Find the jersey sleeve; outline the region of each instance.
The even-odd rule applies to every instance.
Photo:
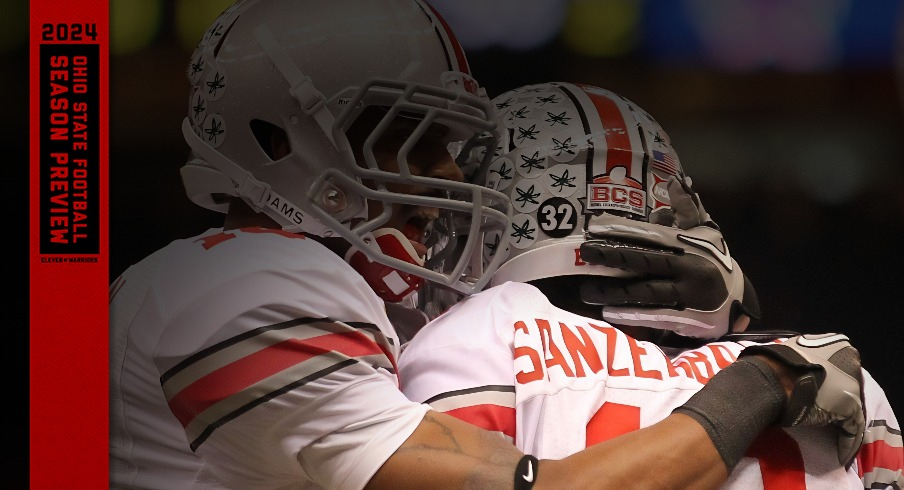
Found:
[[[899,423],[889,403],[884,391],[870,374],[864,368],[864,391],[867,426],[863,444],[856,458],[857,471],[863,482],[863,488],[904,488],[904,447]]]
[[[499,300],[498,288],[494,288],[473,296],[455,306],[451,310],[426,325],[404,348],[399,361],[400,379],[403,391],[411,400],[427,403],[436,411],[445,413],[490,431],[499,433],[511,440],[515,435],[515,390],[512,369],[512,356],[511,335],[506,335],[508,321],[507,305]]]
[[[167,325],[154,355],[167,405],[185,432],[189,446],[227,485],[237,488],[297,486],[301,482],[327,488],[361,488],[419,424],[428,407],[407,400],[399,390],[396,374],[398,340],[387,320],[381,302],[358,275],[339,258],[309,239],[259,231],[210,238],[203,252],[181,254],[157,284],[159,324]]]

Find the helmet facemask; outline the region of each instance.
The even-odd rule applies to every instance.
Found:
[[[462,146],[459,138],[487,133],[493,126],[467,125],[471,116],[404,103],[387,106],[359,103],[355,105],[362,108],[346,133],[355,151],[357,168],[347,173],[328,171],[323,174],[323,180],[337,188],[351,188],[366,199],[366,215],[350,224],[351,236],[343,235],[356,251],[367,252],[372,249],[370,239],[388,229],[400,230],[399,239],[406,248],[406,238],[417,251],[418,259],[412,254],[391,255],[379,263],[410,273],[395,258],[413,264],[409,257],[416,258],[418,266],[431,272],[416,274],[464,294],[478,290],[489,281],[489,275],[475,276],[470,273],[468,256],[479,254],[479,243],[466,239],[482,227],[505,229],[510,213],[507,200],[495,191],[467,182],[452,153]],[[459,223],[468,223],[476,231],[460,230]],[[492,138],[486,143],[494,147],[496,139]],[[410,284],[409,275],[402,277]]]
[[[437,128],[444,128],[443,144],[453,149],[460,147],[449,143],[496,131],[491,104],[467,72],[467,64],[457,43],[432,9],[416,0],[386,4],[364,0],[302,3],[252,0],[231,6],[214,23],[198,47],[187,72],[193,87],[183,132],[194,157],[182,170],[188,196],[203,206],[225,212],[222,202],[211,198],[215,194],[238,196],[255,211],[264,213],[286,230],[327,238],[340,237],[370,260],[407,274],[431,280],[465,294],[480,290],[489,280],[489,275],[465,277],[468,259],[451,260],[448,243],[463,253],[479,254],[476,244],[459,246],[436,235],[452,229],[451,225],[432,227],[430,220],[443,216],[472,223],[474,231],[483,227],[506,228],[510,214],[507,199],[492,189],[418,171],[424,164],[416,161],[425,142],[433,138]],[[427,257],[406,260],[385,254],[374,244],[386,227],[407,233],[428,251]],[[374,153],[400,119],[411,129],[392,162]],[[347,135],[362,115],[380,112],[371,132],[352,146]],[[258,127],[272,128],[262,133],[283,132],[288,150],[285,154],[272,151]],[[306,16],[292,11],[316,5],[319,11],[317,24],[303,25]],[[404,208],[422,210],[400,222],[392,211]],[[443,261],[429,259],[434,251]],[[422,245],[429,230],[434,236]],[[352,8],[358,15],[346,15]]]

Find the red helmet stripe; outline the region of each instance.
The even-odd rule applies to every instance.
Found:
[[[631,169],[632,165],[632,145],[623,113],[615,101],[607,97],[585,91],[596,108],[602,124],[606,132],[607,155],[606,168],[607,173],[613,168],[619,166],[625,167],[628,171],[628,176],[632,175]]]
[[[438,25],[441,29],[437,28],[437,33],[445,51],[449,62],[450,69],[454,71],[459,71],[470,75],[471,73],[464,51],[452,30],[445,20],[433,6],[426,2],[420,2],[428,6],[425,12],[435,25]]]

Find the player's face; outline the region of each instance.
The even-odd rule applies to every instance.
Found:
[[[448,150],[446,138],[447,128],[435,123],[421,136],[406,157],[409,172],[415,176],[425,176],[461,182],[465,179],[463,173]],[[418,126],[419,120],[401,117],[395,119],[382,134],[373,147],[374,158],[382,170],[395,173],[399,171],[399,153],[401,149]],[[439,210],[435,208],[400,204],[392,204],[392,216],[385,226],[399,230],[413,241],[420,241],[425,228],[430,222],[439,216]],[[437,196],[438,190],[407,183],[388,183],[386,186],[390,191],[412,195]],[[368,218],[377,217],[383,210],[384,203],[377,201],[368,201]],[[353,129],[349,135],[354,147],[359,147],[355,141],[363,143],[363,134],[356,134]],[[359,165],[364,166],[363,158],[358,155]],[[372,188],[374,183],[364,182]]]

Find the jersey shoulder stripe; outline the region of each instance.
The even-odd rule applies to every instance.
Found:
[[[489,431],[501,433],[514,442],[516,427],[516,417],[515,408],[516,398],[514,385],[487,385],[442,393],[434,396],[425,402],[434,410],[445,413]]]
[[[479,405],[473,406],[463,407],[451,410],[445,413],[466,422],[492,432],[500,433],[514,443],[516,432],[516,415],[515,408],[493,405]]]
[[[904,448],[901,431],[888,425],[886,420],[872,420],[868,425],[862,446],[857,455],[858,474],[862,478],[865,488],[884,488],[888,485],[893,486],[897,484],[897,488],[904,488]]]
[[[514,385],[487,385],[485,386],[474,387],[458,390],[450,391],[438,394],[425,401],[428,404],[440,411],[445,411],[463,406],[490,403],[514,408],[515,404],[515,389]]]
[[[375,328],[360,328],[326,318],[301,318],[252,330],[210,347],[182,361],[161,377],[161,384],[171,410],[186,431],[193,451],[197,449],[215,429],[243,413],[282,394],[342,368],[359,362],[391,372],[395,372],[395,361],[392,357],[388,339]]]

